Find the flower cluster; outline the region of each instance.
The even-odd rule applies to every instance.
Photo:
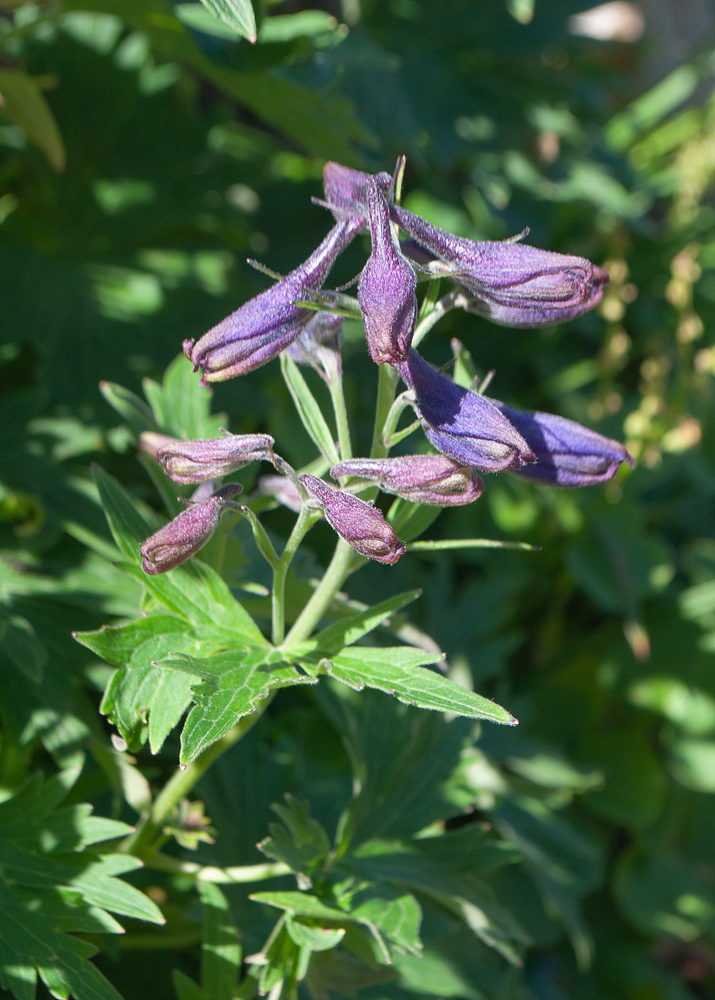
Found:
[[[448,279],[455,287],[440,305],[478,313],[499,324],[514,327],[538,327],[569,320],[593,308],[601,299],[609,274],[584,258],[541,250],[521,242],[521,236],[502,242],[468,240],[443,231],[398,205],[395,195],[404,162],[399,160],[395,175],[364,173],[332,162],[325,165],[323,206],[333,214],[336,224],[306,262],[234,312],[197,341],[185,341],[184,350],[205,385],[248,373],[285,351],[298,363],[312,365],[331,386],[341,377],[342,314],[350,301],[362,317],[369,352],[374,363],[394,366],[407,387],[402,399],[414,408],[426,437],[437,453],[363,458],[346,456],[331,469],[331,476],[343,486],[339,489],[310,474],[297,475],[274,451],[274,439],[264,434],[230,435],[215,439],[183,442],[157,435],[145,435],[144,450],[153,454],[168,476],[178,483],[212,483],[256,460],[269,460],[282,475],[262,477],[258,487],[295,509],[317,508],[337,533],[361,555],[390,565],[402,555],[405,547],[379,509],[354,494],[369,487],[418,503],[445,506],[472,503],[484,489],[478,473],[508,471],[554,486],[577,487],[609,481],[623,462],[634,463],[622,444],[557,415],[519,410],[458,384],[429,365],[411,345],[420,343],[416,291],[418,280]],[[230,484],[205,495],[143,544],[145,571],[157,574],[180,564],[206,543],[228,505],[241,487]],[[321,290],[335,261],[360,231],[370,233],[371,252],[358,281],[357,302]]]

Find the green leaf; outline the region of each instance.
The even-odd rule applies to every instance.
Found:
[[[315,683],[315,679],[302,674],[283,660],[277,652],[268,650],[236,650],[201,659],[181,653],[162,662],[167,667],[184,670],[202,677],[205,682],[192,688],[192,694],[196,703],[189,715],[182,733],[181,764],[188,764],[207,747],[227,734],[239,719],[252,713],[263,699],[274,689],[305,683]]]
[[[241,36],[252,42],[256,42],[256,22],[251,0],[201,0],[206,8],[227,24],[237,30]]]
[[[418,664],[438,661],[440,657],[407,647],[381,648],[356,647],[333,656],[328,670],[331,676],[358,691],[367,686],[393,695],[405,704],[508,725],[517,725],[517,720],[505,709],[484,697],[463,688],[447,678],[432,671],[420,669]]]
[[[320,408],[297,365],[287,353],[283,352],[280,357],[283,376],[304,427],[318,449],[331,466],[336,464],[339,460],[339,454],[332,434]]]
[[[112,854],[99,856],[87,863],[77,863],[58,866],[60,873],[71,887],[79,889],[88,902],[114,913],[157,924],[163,925],[165,920],[161,912],[154,902],[142,892],[116,876],[142,867],[141,861],[127,855]]]
[[[273,823],[269,825],[270,836],[256,846],[268,857],[284,862],[289,865],[294,872],[304,876],[327,856],[330,849],[330,843],[324,828],[310,814],[310,806],[308,802],[301,802],[286,793],[287,805],[273,804],[272,809],[284,820],[285,826]],[[307,878],[303,878],[301,887],[308,888],[311,881]]]
[[[233,1000],[237,988],[242,955],[237,931],[225,896],[218,886],[202,879],[198,884],[204,915],[201,972],[201,988],[205,995],[213,1000]]]
[[[72,996],[77,1000],[123,1000],[118,992],[86,958],[96,950],[91,946],[55,930],[41,914],[26,909],[22,902],[9,891],[4,880],[0,877],[0,920],[3,930],[0,940],[0,965],[2,986],[13,990],[18,1000],[29,1000],[34,997],[35,969],[54,995],[60,997]]]
[[[373,884],[360,892],[350,900],[350,911],[352,917],[368,926],[375,926],[399,952],[409,952],[419,956],[423,950],[419,934],[422,915],[421,909],[416,899],[411,893],[384,885]]]
[[[200,657],[238,644],[234,633],[204,625],[190,627],[174,616],[154,614],[124,626],[105,627],[93,633],[78,634],[76,638],[110,662],[120,664],[124,667],[115,674],[107,689],[101,707],[102,713],[109,716],[133,750],[138,749],[148,735],[152,752],[157,753],[191,701],[191,684],[196,681],[184,672],[156,666],[156,661],[165,660],[170,654],[189,653]]]
[[[295,647],[296,654],[301,656],[315,654],[328,656],[356,642],[361,638],[381,625],[392,615],[420,596],[421,590],[412,590],[390,598],[355,615],[340,620],[308,640]],[[437,662],[426,660],[422,662]]]
[[[157,431],[157,425],[151,409],[147,404],[134,393],[120,385],[107,381],[103,381],[98,385],[103,396],[116,412],[126,420],[138,436],[144,431]]]
[[[207,1000],[206,995],[199,985],[195,983],[192,979],[179,970],[174,969],[172,972],[172,980],[178,1000]]]
[[[217,436],[226,422],[226,416],[222,414],[211,415],[212,390],[200,385],[192,365],[184,355],[180,353],[168,367],[161,384],[146,378],[143,383],[144,392],[149,402],[157,424],[162,432],[183,439],[190,440]]]
[[[57,171],[64,171],[66,163],[66,155],[63,140],[52,112],[35,81],[25,73],[18,70],[3,68],[0,72],[0,94],[3,100],[0,106],[0,111],[23,129],[29,140],[43,152],[52,166]]]
[[[294,943],[300,947],[316,952],[326,951],[335,947],[341,942],[345,935],[345,928],[328,928],[316,923],[312,923],[305,919],[294,917],[288,917],[285,925],[287,931]]]

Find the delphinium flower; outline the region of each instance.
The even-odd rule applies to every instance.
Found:
[[[340,537],[361,555],[385,564],[394,564],[404,552],[405,547],[378,509],[350,494],[332,487],[317,477],[305,474],[299,477],[300,482],[312,497],[316,499],[327,521]]]
[[[194,343],[187,339],[183,348],[205,385],[250,372],[287,350],[295,362],[312,365],[329,385],[343,454],[351,455],[350,437],[341,385],[342,312],[355,308],[347,299],[320,291],[335,261],[359,232],[370,231],[371,253],[359,279],[357,296],[371,358],[396,367],[407,386],[406,400],[415,410],[426,436],[438,454],[346,459],[331,468],[334,479],[358,479],[347,489],[333,488],[317,476],[297,473],[275,451],[273,438],[262,433],[183,442],[150,432],[142,436],[142,450],[156,458],[170,477],[181,483],[207,482],[205,490],[213,490],[212,482],[256,460],[269,459],[282,475],[261,478],[258,492],[272,495],[306,518],[306,506],[318,506],[335,531],[361,555],[390,565],[402,556],[405,547],[379,509],[353,495],[367,484],[415,503],[448,506],[468,504],[480,496],[484,487],[478,473],[508,471],[556,486],[584,486],[608,481],[623,462],[634,463],[622,445],[561,416],[515,409],[462,386],[433,368],[411,347],[417,315],[416,277],[449,279],[456,288],[441,301],[441,311],[457,306],[510,327],[537,327],[568,320],[593,308],[601,299],[609,274],[583,257],[546,251],[520,242],[520,237],[502,242],[465,240],[438,228],[396,204],[395,193],[405,161],[401,158],[394,174],[372,174],[329,162],[324,168],[324,206],[332,212],[337,223],[306,262],[249,301]],[[186,510],[141,546],[146,572],[159,573],[183,562],[206,542],[240,486],[229,484]],[[330,431],[317,420],[313,402],[307,402],[302,388],[305,425],[324,442]],[[420,334],[438,317],[436,308]],[[398,242],[397,226],[407,238]]]
[[[412,392],[416,409],[427,437],[437,450],[462,465],[489,472],[497,472],[509,468],[518,469],[522,464],[535,461],[535,455],[524,438],[510,421],[491,403],[483,396],[462,387],[431,367],[416,351],[412,349],[408,361],[398,366],[401,376]]]
[[[350,243],[361,227],[362,221],[358,218],[347,218],[338,222],[311,256],[302,264],[271,287],[250,300],[195,342],[189,339],[184,342],[184,352],[196,369],[202,368],[201,385],[225,380],[254,370],[272,359],[295,340],[311,319],[313,312],[300,306],[299,302],[312,302],[312,295],[321,288],[335,260]]]
[[[345,477],[356,477],[377,484],[380,490],[413,502],[441,506],[454,506],[468,504],[479,498],[483,491],[483,483],[472,468],[466,467],[443,455],[416,454],[381,459],[359,458],[343,461],[333,467],[330,474],[336,480]]]
[[[621,443],[597,433],[572,420],[554,414],[519,410],[508,406],[495,399],[488,400],[502,412],[524,437],[536,457],[536,462],[515,470],[520,474],[536,481],[558,486],[571,487],[589,486],[610,480],[624,461],[634,468],[635,463],[632,457]]]
[[[144,572],[151,575],[161,574],[180,565],[196,553],[209,541],[219,522],[222,514],[242,488],[239,484],[232,483],[221,487],[208,499],[200,503],[194,503],[145,541],[140,548]]]
[[[408,235],[437,259],[437,264],[429,265],[433,273],[445,275],[465,290],[464,307],[481,314],[498,324],[514,327],[539,327],[569,320],[593,308],[600,300],[609,278],[608,272],[582,257],[551,252],[520,243],[518,239],[503,241],[475,241],[455,236],[432,225],[408,210],[393,204],[391,208],[392,217]]]
[[[366,183],[372,250],[370,257],[362,273],[358,287],[358,299],[361,308],[369,351],[373,361],[395,365],[408,359],[416,317],[416,278],[413,268],[402,253],[390,218],[389,207],[374,178],[368,177]]]

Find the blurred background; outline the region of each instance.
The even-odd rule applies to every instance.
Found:
[[[424,934],[431,966],[405,962],[399,982],[359,992],[374,998],[417,996],[686,1000],[715,997],[715,499],[713,380],[715,373],[715,4],[710,0],[618,0],[588,10],[581,0],[363,0],[261,3],[255,46],[200,4],[160,0],[73,0],[34,4],[0,1],[0,605],[3,786],[17,788],[31,768],[65,760],[69,745],[107,745],[108,731],[96,710],[108,672],[71,641],[70,632],[136,613],[138,589],[106,561],[107,530],[87,471],[94,460],[118,477],[137,500],[161,510],[161,499],[136,457],[136,439],[99,391],[102,379],[141,393],[147,379],[160,382],[186,337],[195,338],[268,284],[246,257],[284,273],[305,259],[330,228],[328,213],[314,204],[326,158],[368,170],[392,170],[397,154],[407,154],[404,205],[445,229],[474,239],[503,239],[530,227],[530,244],[587,257],[610,271],[611,282],[599,309],[566,325],[526,332],[499,328],[474,315],[448,315],[423,348],[429,361],[444,365],[456,337],[471,351],[480,374],[496,369],[490,392],[511,405],[560,413],[625,442],[639,464],[603,487],[558,492],[502,475],[490,478],[478,504],[442,514],[428,537],[485,537],[536,544],[541,551],[411,555],[391,570],[366,566],[349,584],[351,596],[367,602],[416,585],[425,591],[410,617],[448,652],[452,677],[499,701],[521,720],[517,731],[484,727],[451,792],[454,811],[489,818],[527,859],[493,879],[494,900],[523,928],[521,968],[428,914]],[[309,723],[321,712],[312,692],[280,696],[240,759],[265,775],[250,791],[251,823],[228,813],[221,790],[238,758],[200,791],[215,829],[254,862],[272,802],[287,789],[310,799],[329,827],[349,778],[336,733],[318,738]],[[212,404],[236,433],[268,431],[295,466],[314,458],[274,362],[248,377],[215,387]],[[130,943],[99,964],[126,997],[171,997],[172,952],[132,953]],[[369,445],[376,380],[360,328],[346,324],[347,397],[362,454]],[[360,273],[368,244],[358,239],[331,274],[332,288]],[[147,777],[172,773],[176,743],[157,759],[137,758]],[[311,538],[317,564],[329,558],[331,535],[320,526]],[[81,794],[108,802],[98,771],[90,768]],[[268,527],[285,536],[291,517],[277,510]],[[247,541],[244,573],[258,573]]]

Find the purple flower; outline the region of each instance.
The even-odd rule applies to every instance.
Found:
[[[444,375],[439,374],[412,349],[407,362],[398,366],[402,378],[413,392],[417,411],[427,437],[436,449],[460,465],[490,472],[497,472],[509,468],[518,469],[523,463],[535,461],[535,456],[525,439],[499,409],[481,395],[463,388]]]
[[[483,483],[473,469],[462,466],[444,455],[409,455],[390,458],[377,459],[361,458],[342,461],[332,468],[330,474],[335,480],[348,475],[375,482],[381,491],[396,495],[412,502],[441,506],[452,506],[468,504],[479,498],[483,491]]]
[[[354,496],[333,488],[315,476],[304,474],[298,478],[310,494],[318,500],[326,519],[336,533],[361,555],[385,564],[393,564],[402,556],[405,547],[378,509]]]
[[[208,542],[217,526],[224,509],[242,489],[239,484],[228,484],[216,491],[207,501],[194,504],[182,512],[143,543],[140,550],[142,556],[144,572],[150,575],[161,574],[183,563],[197,552]]]
[[[224,437],[213,439],[204,439],[184,442],[175,440],[159,448],[156,457],[164,472],[175,482],[185,484],[198,483],[220,478],[246,466],[252,462],[271,458],[274,439],[266,434],[235,435],[226,433]]]
[[[295,340],[313,316],[313,311],[301,307],[298,303],[311,301],[311,294],[321,288],[336,258],[349,244],[361,227],[361,220],[353,218],[338,222],[311,256],[299,267],[281,279],[273,286],[247,302],[197,341],[186,340],[183,346],[185,354],[194,365],[194,370],[202,369],[201,384],[225,380],[252,371],[269,361]]]
[[[372,179],[386,198],[391,199],[393,187],[393,178],[386,172],[371,175],[330,161],[325,164],[323,175],[325,202],[321,203],[333,212],[336,219],[359,217],[364,225],[368,218],[367,195],[367,182]]]
[[[401,252],[390,217],[388,205],[374,178],[368,177],[366,183],[372,245],[372,253],[362,273],[358,288],[358,296],[371,357],[377,364],[387,362],[394,365],[407,360],[416,317],[416,278],[412,267]]]
[[[633,468],[635,461],[622,444],[599,434],[567,418],[547,413],[517,410],[496,400],[490,400],[523,435],[536,456],[536,463],[517,470],[522,475],[539,482],[562,487],[577,487],[593,485],[611,480],[624,460]]]
[[[609,278],[608,272],[579,256],[561,254],[540,249],[514,241],[474,241],[457,237],[430,224],[416,215],[394,204],[391,208],[392,217],[410,237],[436,257],[444,266],[431,268],[434,273],[444,274],[464,289],[467,297],[465,308],[478,313],[501,325],[516,327],[536,327],[563,322],[592,309],[600,300]]]

